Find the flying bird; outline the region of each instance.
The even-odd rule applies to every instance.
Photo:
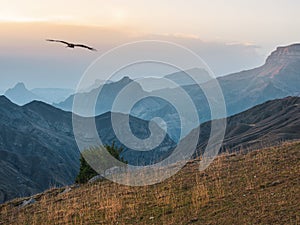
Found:
[[[77,44],[71,43],[64,41],[60,40],[46,39],[46,41],[53,42],[57,42],[65,44],[67,48],[73,48],[78,47],[85,48],[92,51],[97,51],[97,50],[93,48],[86,45],[81,44]]]

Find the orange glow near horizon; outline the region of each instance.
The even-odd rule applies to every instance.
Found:
[[[293,41],[300,37],[300,30],[294,28],[300,26],[300,20],[298,15],[298,11],[300,4],[299,0],[288,0],[275,2],[271,0],[257,0],[249,1],[229,0],[224,2],[223,0],[192,0],[188,2],[182,1],[161,1],[157,0],[149,1],[143,1],[133,0],[128,2],[117,0],[106,1],[102,0],[91,0],[87,2],[70,0],[55,0],[49,1],[29,0],[25,1],[13,0],[0,0],[2,7],[0,9],[0,22],[44,22],[88,26],[97,26],[120,29],[130,27],[141,32],[156,34],[179,34],[199,36],[203,40],[229,42],[239,42],[266,43],[274,41],[274,35],[281,42],[291,42],[291,37],[294,37]]]

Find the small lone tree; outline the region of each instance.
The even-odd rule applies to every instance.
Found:
[[[86,161],[82,154],[81,153],[80,160],[80,168],[79,173],[76,178],[75,181],[77,183],[85,183],[90,179],[98,174]]]
[[[80,163],[80,169],[78,174],[75,180],[75,183],[85,183],[95,176],[99,175],[98,174],[87,162],[85,158],[81,152]],[[105,145],[105,149],[115,158],[120,161],[124,163],[127,163],[120,155],[124,149],[122,148],[124,147],[119,147],[119,148],[115,146],[115,142],[113,142],[111,146],[107,145]],[[93,151],[97,151],[97,148],[93,149],[91,150]],[[88,151],[90,150],[86,150],[84,151]]]

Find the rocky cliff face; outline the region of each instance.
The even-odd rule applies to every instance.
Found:
[[[278,79],[279,74],[280,75],[285,75],[285,79],[288,81],[290,75],[285,72],[286,69],[297,66],[300,62],[300,44],[296,44],[284,47],[279,47],[273,52],[271,54],[267,59],[265,65],[258,69],[260,70],[258,76],[264,77],[268,77],[271,79]]]
[[[283,98],[289,96],[299,96],[300,92],[299,90],[300,84],[300,49],[299,44],[288,46],[280,47],[270,55],[263,66],[250,70],[244,71],[223,77],[217,78],[222,88],[226,101],[229,116],[240,112],[258,104],[260,104],[266,101],[278,98]]]
[[[286,65],[295,61],[299,61],[300,59],[300,44],[294,44],[289,46],[283,47],[279,47],[273,52],[271,54],[267,59],[266,62],[267,65],[271,64],[272,65],[277,64]]]

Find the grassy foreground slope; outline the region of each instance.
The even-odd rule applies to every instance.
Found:
[[[53,189],[35,196],[36,202],[23,208],[18,206],[25,199],[17,199],[0,206],[0,224],[300,224],[300,142],[295,143],[285,143],[278,147],[268,148],[244,154],[225,154],[220,156],[203,172],[199,172],[197,160],[191,161],[176,175],[160,184],[142,187],[131,187],[120,185],[107,181],[74,187],[70,191],[62,193],[65,189]]]

